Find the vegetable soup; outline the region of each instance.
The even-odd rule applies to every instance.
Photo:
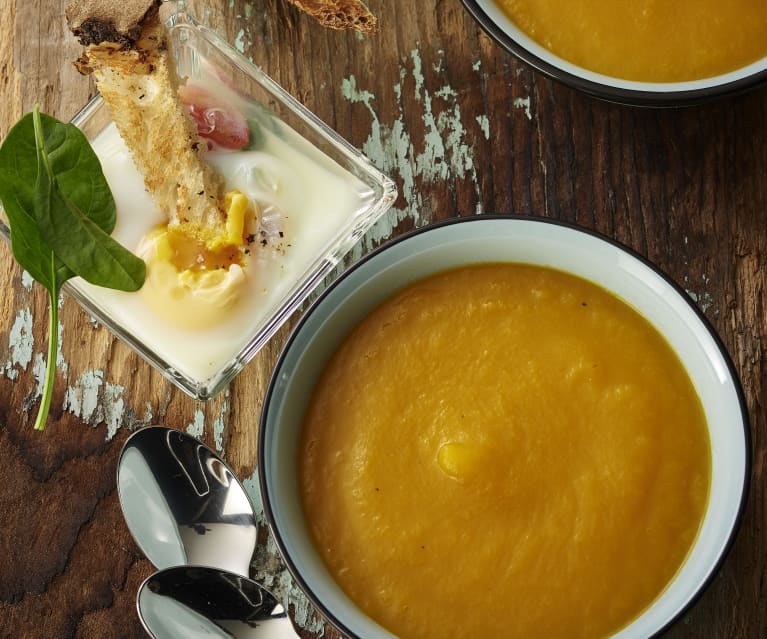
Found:
[[[710,441],[702,405],[684,367],[663,337],[636,311],[600,287],[569,274],[538,266],[497,263],[467,266],[434,275],[406,287],[375,309],[347,336],[323,372],[307,409],[300,447],[299,482],[305,515],[317,549],[337,583],[364,612],[401,639],[488,638],[601,639],[626,626],[658,597],[679,570],[697,536],[708,502],[711,471]]]
[[[607,3],[602,0],[496,0],[497,4],[524,33],[562,58],[586,69],[621,79],[654,82],[692,81],[729,72],[767,56],[767,3],[750,0],[678,0],[674,2],[650,0],[615,0]]]

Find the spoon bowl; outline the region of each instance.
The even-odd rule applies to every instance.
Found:
[[[149,634],[156,639],[234,637],[238,639],[278,639],[297,636],[284,609],[273,595],[249,578],[250,564],[256,545],[257,530],[254,509],[244,489],[231,470],[216,453],[188,434],[162,426],[150,426],[137,431],[126,440],[118,464],[117,478],[118,494],[126,523],[138,546],[159,571],[145,580],[136,595],[139,618]]]
[[[159,426],[152,426],[139,429],[126,440],[118,462],[117,479],[118,494],[127,525],[141,550],[158,569],[191,564],[221,569],[249,578],[250,564],[256,547],[257,529],[253,507],[243,487],[225,463],[209,448],[191,436],[178,430]]]
[[[137,601],[140,619],[147,632],[155,639],[197,638],[279,639],[296,636],[283,606],[268,592],[251,579],[227,571],[201,566],[178,566],[159,571],[146,579],[138,590]]]

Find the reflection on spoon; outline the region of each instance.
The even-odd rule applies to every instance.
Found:
[[[155,639],[196,639],[203,638],[268,639],[293,639],[297,636],[283,608],[271,594],[250,579],[225,571],[207,567],[180,566],[162,570],[146,579],[139,589],[137,600],[140,620],[149,634]]]
[[[119,498],[127,525],[141,550],[158,569],[186,564],[205,565],[227,570],[247,577],[256,544],[257,529],[254,511],[246,492],[232,472],[213,451],[186,433],[165,427],[155,426],[140,429],[126,440],[118,463],[117,482]]]

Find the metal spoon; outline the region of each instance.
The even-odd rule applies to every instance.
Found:
[[[154,639],[196,639],[200,638],[273,639],[295,638],[296,636],[283,608],[274,597],[251,580],[233,573],[207,567],[182,566],[162,570],[146,579],[139,589],[137,600],[141,622]]]
[[[257,531],[254,510],[245,490],[227,465],[209,448],[186,433],[160,426],[151,426],[138,430],[125,441],[118,464],[117,479],[118,493],[125,520],[136,542],[147,557],[160,571],[146,579],[139,589],[137,600],[140,620],[149,634],[157,639],[212,637],[252,638],[257,631],[259,639],[297,637],[291,622],[273,595],[248,577],[251,560],[255,549]]]
[[[257,530],[254,510],[245,490],[229,468],[212,450],[188,434],[162,426],[152,426],[138,430],[126,440],[118,462],[117,483],[119,498],[127,525],[138,545],[147,557],[158,569],[191,564],[223,569],[249,578],[250,563],[256,547]]]

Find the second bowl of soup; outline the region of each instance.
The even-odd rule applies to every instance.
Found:
[[[541,72],[587,93],[614,101],[640,105],[663,106],[682,105],[733,94],[761,85],[767,78],[767,5],[746,0],[692,0],[669,3],[617,1],[607,3],[596,0],[462,0],[466,8],[484,30],[502,46]]]

